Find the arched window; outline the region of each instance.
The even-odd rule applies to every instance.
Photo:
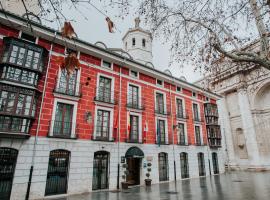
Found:
[[[198,164],[199,172],[199,176],[205,176],[205,167],[204,154],[200,152],[200,153],[197,154],[198,158]]]
[[[45,195],[49,195],[64,194],[67,192],[69,167],[70,153],[69,151],[61,149],[57,149],[50,152],[48,168],[47,177],[46,187],[45,191]]]
[[[142,46],[145,47],[146,45],[146,40],[144,39],[142,39]]]
[[[132,46],[135,46],[136,43],[135,38],[132,38]]]
[[[158,154],[159,170],[159,181],[167,181],[169,179],[168,176],[168,154],[163,152],[162,152]]]
[[[186,152],[182,152],[181,154],[180,152],[180,156],[181,172],[181,177],[182,179],[187,178],[189,178],[189,171],[188,158],[188,154]]]

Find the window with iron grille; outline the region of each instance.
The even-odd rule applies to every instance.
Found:
[[[6,116],[0,116],[0,131],[7,132],[12,132],[28,134],[29,132],[31,122],[30,119],[26,119],[14,117]]]
[[[185,145],[186,144],[185,137],[186,137],[185,134],[185,128],[183,123],[178,123],[179,135],[179,144],[181,145]]]
[[[160,142],[160,144],[164,144],[166,143],[166,139],[165,124],[165,120],[162,120],[158,119],[157,122],[157,132],[158,142]]]
[[[128,107],[137,108],[139,107],[139,87],[133,85],[129,85],[128,96]]]
[[[72,129],[73,123],[72,125],[73,113],[73,108],[74,106],[70,104],[60,103],[58,101],[56,108],[55,121],[54,119],[53,126],[53,135],[56,136],[70,137],[71,135]]]
[[[199,176],[205,176],[205,167],[204,154],[203,153],[199,153],[197,154],[198,160],[199,174]]]
[[[96,132],[95,139],[102,140],[107,140],[109,139],[110,129],[110,111],[109,111],[98,109],[97,112],[97,113]]]
[[[178,99],[176,100],[177,108],[177,117],[180,118],[184,118],[183,104],[183,100],[182,99]]]
[[[164,95],[160,93],[156,93],[156,112],[161,114],[165,113],[164,104]]]
[[[188,154],[184,152],[183,152],[181,153],[180,154],[181,173],[181,177],[182,179],[185,178],[189,178],[189,171],[188,158]]]
[[[76,96],[78,94],[77,83],[77,78],[78,70],[74,70],[74,72],[70,75],[67,74],[67,70],[65,69],[60,71],[61,75],[60,73],[59,85],[57,89],[57,93],[58,92],[69,95]]]
[[[139,140],[139,117],[134,115],[130,115],[130,141],[138,142]]]
[[[98,95],[97,97],[99,101],[101,101],[110,103],[112,101],[111,96],[111,81],[113,81],[109,78],[105,78],[107,77],[100,76],[99,81],[98,91]]]
[[[195,133],[196,143],[197,145],[201,145],[202,144],[201,141],[200,127],[201,126],[195,126]]]
[[[196,121],[200,121],[199,112],[198,108],[198,104],[195,104],[194,102],[193,107],[193,112],[194,120]]]

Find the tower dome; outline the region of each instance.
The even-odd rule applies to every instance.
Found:
[[[148,62],[152,63],[152,36],[150,32],[141,28],[140,25],[140,20],[137,16],[137,18],[135,18],[135,24],[134,28],[130,28],[124,36],[122,40],[123,42],[123,49],[130,54],[133,58],[135,60],[142,63],[143,64],[150,63]]]

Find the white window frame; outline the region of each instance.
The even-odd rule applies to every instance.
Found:
[[[135,70],[130,69],[129,71],[129,75],[130,77],[138,79],[139,75],[139,72]],[[137,73],[137,74],[136,78],[135,76],[132,76],[132,71]]]
[[[200,105],[200,104],[196,102],[192,102],[192,115],[194,120],[195,118],[194,113],[193,104],[197,104],[198,110],[198,112],[199,120],[203,120],[201,118]],[[199,122],[195,121],[193,122],[197,123]]]
[[[139,134],[139,143],[142,143],[142,114],[140,113],[129,111],[131,112],[127,112],[127,119],[130,119],[128,115],[133,115],[138,117],[139,121],[139,128],[138,126]],[[128,130],[128,126],[129,122],[127,120],[126,128],[127,126],[127,130]],[[127,139],[129,139],[128,137]]]
[[[177,114],[178,114],[177,99],[183,100],[182,101],[183,106],[182,104],[183,107],[183,114],[185,117],[187,113],[186,112],[185,99],[183,97],[175,96],[175,105]],[[178,120],[180,120],[179,118]]]
[[[109,141],[112,141],[113,137],[113,127],[114,113],[114,109],[112,108],[100,106],[95,106],[95,112],[94,127],[94,132],[93,137],[94,141],[96,138],[96,134],[97,128],[96,130],[97,124],[97,114],[98,110],[102,110],[109,111],[110,113],[110,123],[109,128],[110,126],[109,135]]]
[[[193,91],[192,92],[192,98],[197,98],[197,93]],[[195,93],[195,96],[193,96],[193,93]]]
[[[97,80],[96,91],[96,95],[97,97],[99,90],[98,92],[100,80],[100,76],[104,76],[103,77],[111,79],[111,101],[115,100],[114,99],[114,90],[115,78],[112,76],[107,75],[102,73],[98,73],[97,76]]]
[[[195,140],[195,144],[197,144],[196,137],[196,133],[195,126],[198,126],[200,129],[200,137],[201,141],[200,145],[204,145],[203,137],[202,130],[202,126],[197,124],[194,124],[194,134]]]
[[[79,69],[77,69],[76,85],[76,91],[75,92],[77,96],[79,92],[80,87],[79,89],[80,85],[80,80],[81,72],[81,68]],[[61,74],[62,69],[59,67],[58,73],[57,76],[57,89],[59,87]]]
[[[112,71],[113,67],[113,64],[115,63],[102,59],[101,60],[101,67],[105,68],[106,69],[111,69]],[[109,68],[103,65],[103,62],[106,62],[111,63],[110,67]]]
[[[156,85],[160,87],[164,87],[164,81],[160,79],[156,78]],[[158,85],[158,80],[162,82],[161,86],[159,83]]]
[[[166,97],[166,93],[158,90],[155,90],[154,93],[154,98],[155,106],[155,110],[157,110],[157,106],[156,95],[158,93],[163,94],[164,108],[164,112],[167,113],[167,108]]]
[[[168,122],[166,117],[156,116],[155,119],[155,131],[156,139],[156,143],[158,142],[157,131],[157,127],[158,123],[157,125],[158,120],[164,120],[165,122],[165,144],[169,144],[168,137],[168,133],[169,135],[168,130]]]
[[[140,85],[129,82],[128,81],[127,94],[127,103],[129,103],[128,99],[129,93],[129,87],[132,86],[138,87],[139,91],[138,90],[139,94],[138,93],[139,96],[139,107],[141,107],[142,103],[142,97],[141,92],[142,90]]]
[[[185,145],[188,145],[189,140],[188,142],[187,126],[187,123],[183,121],[179,120],[177,120],[177,127],[179,123],[180,123],[184,124],[185,138]],[[178,127],[177,135],[178,145],[180,142],[180,131]]]
[[[71,134],[70,138],[75,138],[76,134],[76,127],[77,123],[76,125],[77,112],[78,102],[74,101],[67,100],[65,99],[55,98],[54,101],[54,103],[52,115],[52,119],[50,129],[49,136],[53,136],[53,132],[54,124],[53,122],[55,121],[56,108],[58,103],[61,103],[73,105],[72,122],[72,127]]]
[[[182,87],[180,86],[176,86],[176,92],[182,93]],[[177,90],[177,88],[180,88],[180,91]]]

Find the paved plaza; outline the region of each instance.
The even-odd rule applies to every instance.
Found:
[[[64,198],[57,198],[60,200],[255,200],[270,200],[270,172],[262,172],[258,173],[254,172],[233,172],[220,175],[221,176],[214,176],[203,178],[193,179],[175,182],[164,183],[152,185],[151,189],[143,186],[139,187],[135,187],[121,192],[110,191],[94,192],[89,194],[77,195]]]

